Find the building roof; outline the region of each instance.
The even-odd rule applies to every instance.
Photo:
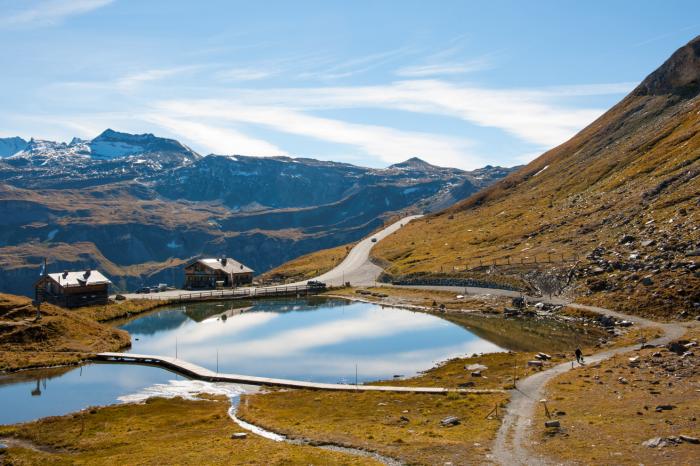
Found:
[[[192,262],[194,263],[198,262],[208,267],[216,270],[220,270],[226,273],[253,273],[252,269],[237,261],[230,258],[202,258]]]
[[[46,275],[63,287],[73,287],[93,285],[104,284],[111,284],[110,280],[97,270],[90,270],[86,271],[67,271],[60,273],[51,273]]]

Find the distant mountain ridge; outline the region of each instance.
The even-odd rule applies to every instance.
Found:
[[[91,141],[77,139],[64,143],[32,139],[19,152],[0,160],[0,216],[4,223],[0,233],[0,290],[28,294],[37,263],[46,255],[52,269],[100,267],[122,288],[160,280],[179,285],[181,264],[199,254],[227,254],[261,272],[290,259],[315,250],[358,240],[397,213],[435,211],[455,203],[510,173],[512,169],[496,167],[483,168],[472,172],[434,166],[415,158],[386,168],[376,169],[306,158],[200,155],[177,141],[148,134],[136,135],[107,130]]]

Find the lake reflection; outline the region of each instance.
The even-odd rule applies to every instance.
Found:
[[[293,300],[267,300],[251,302],[201,303],[161,309],[120,325],[132,335],[132,352],[177,357],[213,370],[222,372],[326,382],[355,382],[356,368],[358,382],[391,378],[395,375],[410,376],[448,358],[475,352],[501,351],[500,347],[474,335],[460,326],[432,315],[369,304],[319,298]],[[180,396],[187,392],[215,389],[228,393],[251,389],[225,383],[213,387],[205,382],[189,381],[157,367],[114,364],[90,364],[80,367],[68,367],[22,372],[0,377],[0,424],[20,422],[47,416],[70,413],[90,406],[111,404],[121,401],[137,401],[154,394],[161,396]]]
[[[174,356],[214,370],[221,372],[327,382],[354,382],[356,366],[358,382],[389,378],[396,374],[411,375],[431,367],[438,361],[467,353],[500,351],[498,346],[480,338],[459,326],[432,315],[391,308],[383,308],[374,304],[315,298],[308,300],[274,300],[251,303],[199,303],[171,309],[165,309],[136,319],[121,326],[132,335],[133,353]]]
[[[15,423],[53,415],[60,415],[79,410],[89,406],[104,405],[116,402],[119,397],[137,392],[158,383],[166,383],[179,377],[164,370],[153,367],[97,364],[91,364],[76,368],[72,367],[27,371],[0,377],[0,424]]]

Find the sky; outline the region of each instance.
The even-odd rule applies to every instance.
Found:
[[[295,1],[65,0],[0,0],[0,136],[70,141],[74,137],[91,139],[106,129],[175,138],[203,154],[311,157],[380,168],[415,156],[438,165],[472,169],[488,164],[507,166],[526,163],[574,135],[618,101],[678,48],[700,33],[700,1],[525,1],[299,0]]]

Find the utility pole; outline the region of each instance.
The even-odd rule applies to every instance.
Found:
[[[45,279],[41,282],[41,286],[36,290],[36,319],[37,321],[41,319],[41,303],[45,293],[47,284]],[[44,260],[43,267],[41,275],[45,278],[47,275],[47,259],[45,256]]]

